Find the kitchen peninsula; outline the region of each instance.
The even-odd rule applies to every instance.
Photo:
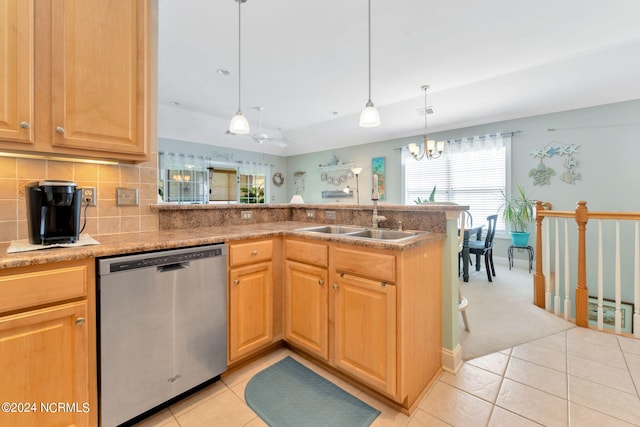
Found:
[[[21,299],[18,305],[1,308],[0,319],[5,325],[30,313],[83,303],[82,314],[86,327],[74,360],[88,376],[87,401],[95,403],[95,284],[94,259],[99,257],[219,243],[229,245],[228,276],[228,367],[232,369],[285,343],[308,358],[404,411],[409,413],[442,367],[443,271],[448,226],[465,206],[449,205],[415,206],[380,206],[379,213],[387,218],[380,228],[428,231],[396,241],[350,237],[300,230],[323,224],[344,224],[369,227],[372,207],[339,205],[238,205],[156,205],[150,208],[159,212],[160,231],[94,236],[101,245],[76,248],[61,248],[6,255],[7,243],[0,246],[0,284],[1,300]],[[239,331],[233,315],[248,315],[235,310],[244,305],[238,299],[255,297],[256,293],[241,291],[246,273],[268,265],[263,281],[252,279],[252,286],[267,286],[264,299],[251,303],[271,316],[267,325],[260,323]],[[37,299],[51,272],[76,271],[77,290],[48,300]],[[34,276],[43,278],[30,282],[29,295],[17,295],[14,279]],[[376,315],[360,317],[358,308],[363,306]],[[360,325],[368,324],[368,334],[362,334]]]

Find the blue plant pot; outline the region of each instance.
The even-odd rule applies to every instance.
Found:
[[[529,244],[528,243],[530,233],[528,232],[515,232],[511,232],[512,243],[514,246],[525,247]]]

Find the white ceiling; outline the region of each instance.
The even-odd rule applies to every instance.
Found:
[[[436,113],[428,116],[430,132],[640,98],[640,0],[455,0],[371,0],[372,74],[372,100],[380,111],[382,124],[379,128],[358,128],[358,117],[368,98],[367,0],[247,0],[242,7],[242,109],[257,134],[258,113],[250,107],[263,106],[263,125],[270,135],[284,134],[291,141],[284,149],[268,143],[260,145],[245,136],[224,135],[229,121],[238,108],[238,4],[233,0],[159,0],[159,136],[281,155],[292,155],[421,134],[425,120],[415,111],[425,106],[421,85],[430,84],[429,101]],[[217,69],[230,70],[230,76],[219,76]]]

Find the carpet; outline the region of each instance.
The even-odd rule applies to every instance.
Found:
[[[470,332],[465,331],[460,318],[460,340],[463,360],[467,360],[509,348],[575,327],[575,324],[535,306],[533,302],[533,273],[528,273],[528,261],[517,258],[513,269],[509,270],[506,258],[494,258],[496,273],[492,283],[488,283],[483,261],[481,258],[481,272],[475,272],[475,258],[474,266],[470,267],[470,279],[466,284],[460,277],[459,284],[463,296],[468,300],[467,316],[470,326]]]
[[[301,426],[369,426],[381,412],[353,396],[288,356],[282,360],[258,373],[248,383],[245,390],[245,399],[250,408],[267,424],[274,427]]]

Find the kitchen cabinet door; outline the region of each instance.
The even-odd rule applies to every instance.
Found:
[[[272,263],[269,261],[230,269],[229,274],[229,362],[234,361],[273,342],[273,282]]]
[[[149,154],[149,134],[153,119],[150,105],[153,94],[152,85],[151,0],[95,0],[69,1],[1,0],[0,5],[0,72],[0,149],[10,151],[132,161],[146,161]]]
[[[328,361],[328,273],[326,268],[317,267],[293,261],[287,259],[285,269],[286,278],[285,283],[285,338],[291,343]]]
[[[148,65],[149,0],[88,0],[78,1],[60,0],[51,3],[51,121],[49,132],[53,147],[70,148],[127,154],[146,155],[147,124]]]
[[[389,284],[338,272],[333,290],[335,325],[335,347],[334,360],[336,367],[374,388],[395,398],[397,381],[396,332],[396,286]]]
[[[0,13],[0,65],[0,140],[6,140],[16,144],[16,149],[33,144],[34,94],[34,4],[33,0],[5,0],[0,3],[3,13]]]
[[[3,380],[0,384],[0,402],[15,402],[18,406],[2,413],[0,417],[2,425],[21,426],[80,426],[95,425],[97,407],[91,407],[89,385],[95,383],[89,379],[88,344],[88,305],[86,301],[82,301],[49,307],[8,316],[0,317],[0,363],[3,373]],[[61,410],[56,406],[59,402],[73,406]],[[32,404],[37,406],[25,406],[25,403]],[[40,405],[55,405],[50,408]]]

